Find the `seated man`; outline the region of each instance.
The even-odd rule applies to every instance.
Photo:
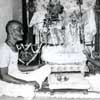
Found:
[[[23,72],[20,71],[17,64],[18,60],[18,52],[16,48],[16,44],[18,41],[22,41],[23,37],[22,24],[20,22],[13,20],[12,20],[8,22],[6,26],[7,38],[5,42],[5,43],[2,44],[0,48],[0,75],[1,80],[2,80],[9,83],[20,84],[30,84],[36,87],[37,88],[39,88],[39,84],[41,88],[42,83],[45,79],[50,73],[51,71],[50,72],[50,68],[49,66],[45,66],[44,64],[44,66],[40,68],[37,65],[37,68],[35,68],[35,71]],[[33,71],[33,67],[31,67],[32,69]]]

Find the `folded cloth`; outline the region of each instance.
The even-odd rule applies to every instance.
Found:
[[[9,96],[16,97],[20,97],[32,99],[34,97],[35,93],[34,90],[35,92],[35,87],[31,85],[18,84],[3,82],[5,81],[0,80],[0,96],[4,95]]]
[[[77,50],[74,52],[75,51],[69,52],[65,50],[67,49],[62,46],[44,46],[42,49],[42,55],[41,56],[42,60],[50,63],[62,64],[75,63],[82,63],[86,61],[87,60],[86,57],[82,52],[82,50],[77,52],[76,53]],[[74,50],[73,48],[72,50]]]

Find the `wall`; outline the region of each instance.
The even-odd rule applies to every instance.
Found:
[[[6,33],[5,28],[6,23],[10,20],[13,19],[21,21],[22,19],[22,11],[21,13],[22,10],[21,5],[22,5],[21,1],[23,0],[0,0],[0,44],[5,41],[6,37]]]
[[[5,26],[8,20],[12,19],[12,0],[0,0],[0,45],[4,40],[5,42],[6,37]]]
[[[13,2],[13,19],[17,20],[22,22],[22,0],[13,0],[12,4]]]

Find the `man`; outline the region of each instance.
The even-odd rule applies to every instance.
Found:
[[[0,50],[0,70],[1,78],[2,80],[10,83],[21,84],[29,84],[33,85],[37,88],[39,88],[39,84],[41,86],[43,81],[44,81],[46,77],[50,74],[51,70],[50,72],[50,67],[46,66],[46,65],[41,67],[40,69],[39,67],[39,70],[37,65],[37,70],[35,67],[35,71],[23,72],[20,71],[17,65],[18,59],[18,52],[16,48],[16,43],[23,40],[23,36],[22,25],[20,22],[13,20],[12,20],[8,22],[6,26],[7,38],[5,42],[5,43],[2,44]]]

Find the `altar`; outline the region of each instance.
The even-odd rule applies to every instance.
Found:
[[[85,54],[83,52],[84,49],[86,49],[90,52],[92,52],[94,50],[94,46],[90,43],[94,43],[94,37],[96,33],[95,16],[93,8],[95,1],[94,2],[90,1],[88,2],[91,2],[91,6],[88,6],[86,1],[81,2],[78,2],[74,1],[75,4],[73,4],[74,8],[73,9],[70,1],[67,1],[70,6],[68,10],[67,9],[66,7],[68,6],[66,2],[66,4],[64,4],[64,0],[63,1],[55,0],[50,0],[48,4],[46,6],[47,9],[46,9],[39,5],[43,11],[43,13],[41,14],[39,13],[41,17],[41,20],[43,17],[43,23],[37,25],[38,17],[36,17],[35,13],[30,23],[30,28],[33,24],[35,27],[33,33],[37,32],[38,29],[39,34],[35,34],[38,36],[39,43],[43,43],[44,44],[41,51],[41,60],[43,61],[51,67],[51,73],[48,77],[49,89],[53,90],[54,89],[86,89],[86,90],[90,89],[90,86],[87,80],[85,80],[85,73],[89,72],[89,69],[87,65],[86,64],[87,59]],[[52,5],[53,7],[51,11],[51,9]],[[81,6],[82,8],[79,7]],[[37,12],[41,12],[39,11],[38,11]],[[36,19],[36,24],[35,22]]]

